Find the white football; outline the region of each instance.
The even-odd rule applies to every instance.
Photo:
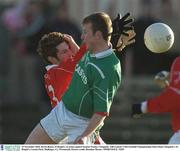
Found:
[[[155,53],[162,53],[168,51],[172,46],[174,42],[174,34],[171,28],[167,25],[163,23],[154,23],[147,27],[144,34],[144,42],[147,48],[151,51]]]

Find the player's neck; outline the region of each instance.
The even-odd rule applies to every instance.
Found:
[[[111,48],[111,45],[109,43],[105,42],[100,42],[102,43],[97,43],[97,45],[94,45],[93,50],[92,48],[92,53],[98,53],[106,50]]]

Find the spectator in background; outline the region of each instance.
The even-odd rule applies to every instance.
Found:
[[[26,48],[27,53],[34,54],[36,54],[36,50],[37,48],[38,42],[44,34],[45,34],[51,31],[50,30],[47,24],[45,14],[44,16],[43,5],[43,1],[39,1],[31,0],[26,10],[25,15],[26,23],[26,27],[18,34],[23,38],[25,38]]]
[[[19,1],[18,3],[7,9],[6,8],[2,15],[2,17],[1,15],[4,24],[10,32],[14,33],[14,34],[21,30],[25,25],[26,23],[25,24],[24,14],[27,7],[29,3],[29,0],[25,0],[27,1]]]
[[[47,4],[40,0],[39,1],[33,0],[31,0],[26,10],[25,15],[26,22],[26,26],[19,34],[19,35],[23,40],[24,38],[25,46],[25,50],[26,50],[24,58],[25,63],[24,64],[24,73],[27,77],[26,81],[25,79],[27,88],[29,91],[28,97],[31,101],[32,99],[31,95],[35,98],[33,100],[38,103],[40,99],[41,100],[48,102],[48,98],[45,92],[43,76],[45,71],[42,67],[43,66],[43,62],[37,57],[39,57],[36,52],[37,46],[38,46],[38,42],[44,34],[48,34],[51,30],[49,28],[48,23],[47,25],[48,20],[45,15],[44,6],[45,4],[47,9]],[[32,88],[35,83],[36,87],[32,91]],[[30,68],[32,72],[30,74],[29,69]]]
[[[36,49],[38,44],[38,42],[42,35],[49,32],[48,26],[46,24],[46,18],[44,17],[42,4],[43,1],[28,0],[26,1],[20,1],[15,5],[7,10],[5,10],[2,17],[3,21],[12,37],[12,41],[10,53],[10,59],[9,76],[8,99],[12,101],[19,101],[36,102],[42,100],[43,93],[42,88],[44,88],[43,83],[43,72],[41,69],[42,62],[39,62],[39,59],[37,59]],[[38,78],[41,77],[41,79]]]
[[[72,36],[79,46],[80,42],[81,44],[81,40],[80,38],[81,34],[80,30],[76,24],[69,18],[67,2],[68,1],[62,0],[60,4],[58,9],[57,10],[57,16],[55,17],[50,25],[51,30],[55,32],[59,32],[68,34]]]
[[[13,48],[19,52],[23,50],[24,52],[24,47],[23,49],[24,44],[23,40],[19,38],[18,33],[22,31],[21,30],[27,26],[25,17],[25,13],[30,1],[31,0],[28,0],[24,1],[20,1],[16,4],[11,7],[4,10],[1,17],[3,24],[6,28],[9,33],[10,38],[11,37]]]
[[[20,1],[16,4],[6,9],[2,12],[1,18],[2,24],[1,26],[4,27],[3,33],[5,30],[7,34],[3,34],[3,40],[4,38],[4,37],[8,38],[6,42],[3,42],[3,46],[5,44],[9,45],[8,46],[6,50],[9,57],[9,61],[6,60],[6,65],[5,65],[8,70],[8,75],[5,77],[9,78],[9,84],[7,87],[7,92],[6,96],[3,96],[7,99],[5,100],[18,100],[20,95],[20,86],[21,88],[19,77],[19,63],[21,59],[19,58],[22,53],[24,50],[24,41],[17,36],[17,33],[21,31],[20,30],[26,26],[25,18],[24,17],[25,11],[29,3],[29,0],[25,1]]]

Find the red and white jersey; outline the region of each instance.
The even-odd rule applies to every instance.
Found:
[[[147,108],[148,112],[155,113],[171,113],[172,117],[172,128],[174,132],[180,130],[180,57],[177,57],[174,61],[171,67],[170,76],[170,85],[158,96],[147,100]]]
[[[61,98],[64,93],[67,89],[69,85],[72,78],[73,73],[75,69],[76,65],[79,61],[86,51],[87,49],[86,45],[82,45],[77,53],[73,59],[69,59],[69,60],[65,62],[60,64],[61,65],[50,65],[46,67],[47,71],[45,75],[44,76],[45,82],[45,86],[47,93],[50,98],[51,104],[53,108],[56,106],[59,101],[61,101]]]

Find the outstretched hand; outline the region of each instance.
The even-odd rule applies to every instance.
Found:
[[[132,25],[134,20],[130,17],[130,13],[125,14],[121,19],[121,17],[119,13],[118,15],[112,22],[113,31],[112,33],[111,42],[113,46],[113,48],[114,48],[120,51],[125,47],[135,42],[135,38],[134,40],[136,34],[134,30],[133,25]]]
[[[138,104],[133,104],[132,106],[131,113],[131,117],[134,118],[140,118],[142,116],[141,105],[140,103],[136,103]]]

